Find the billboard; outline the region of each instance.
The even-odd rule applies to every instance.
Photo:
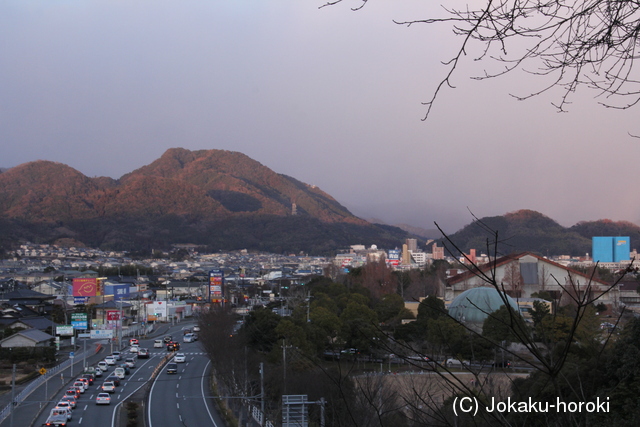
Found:
[[[209,273],[209,297],[211,302],[222,302],[224,295],[224,272],[221,270],[211,270]]]
[[[71,316],[71,325],[76,329],[88,329],[88,317],[87,313],[72,313]]]
[[[74,334],[74,326],[72,325],[60,325],[56,326],[56,334],[62,336],[73,336]]]
[[[97,282],[97,278],[74,278],[72,282],[73,292],[73,297],[89,297],[98,295]]]
[[[157,301],[153,303],[152,312],[156,317],[161,317],[159,318],[167,317],[167,306],[166,302],[162,301]]]
[[[130,284],[118,284],[116,285],[105,285],[104,289],[105,291],[105,295],[113,295],[115,300],[129,299],[130,293]]]

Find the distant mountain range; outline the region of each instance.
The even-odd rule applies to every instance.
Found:
[[[318,188],[273,171],[241,153],[221,150],[190,150],[175,148],[166,151],[159,159],[116,180],[105,177],[90,178],[64,164],[45,161],[29,162],[0,172],[0,247],[7,248],[21,241],[41,243],[71,242],[79,246],[132,250],[165,249],[176,243],[191,243],[204,246],[210,251],[244,249],[274,252],[325,254],[354,244],[375,245],[382,248],[400,248],[407,237],[429,239],[441,237],[436,230],[426,230],[407,225],[391,226],[376,220],[366,221],[353,215],[332,197]],[[632,248],[636,237],[640,237],[640,227],[628,222],[599,221],[583,222],[566,229],[537,211],[523,210],[500,216],[482,218],[449,236],[461,250],[493,251],[491,230],[498,230],[498,253],[530,251],[545,255],[583,255],[591,251],[591,237],[595,235],[631,236]]]
[[[481,218],[448,237],[461,250],[467,253],[472,248],[493,255],[496,251],[501,255],[515,252],[532,251],[544,256],[561,255],[583,256],[592,251],[592,236],[630,236],[632,249],[638,246],[634,244],[640,240],[640,227],[630,222],[622,221],[615,222],[607,219],[595,221],[582,221],[569,228],[563,227],[553,220],[536,211],[528,210],[521,210],[498,216]],[[497,245],[495,245],[497,232]]]
[[[332,197],[318,188],[273,171],[242,153],[219,150],[192,151],[176,148],[167,151],[157,160],[116,180],[106,177],[90,178],[64,164],[45,161],[37,161],[19,165],[0,174],[0,232],[3,236],[3,245],[23,240],[52,243],[62,239],[72,239],[84,245],[109,249],[142,249],[165,248],[174,243],[194,243],[215,250],[251,249],[275,252],[298,252],[323,253],[358,243],[394,247],[402,244],[408,233],[396,227],[372,224],[353,215]]]

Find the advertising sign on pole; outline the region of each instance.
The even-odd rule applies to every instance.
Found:
[[[73,291],[73,296],[84,297],[97,296],[97,278],[74,278],[72,282]]]
[[[224,295],[224,272],[221,270],[211,270],[209,273],[209,297],[211,302],[218,303],[223,301]]]
[[[71,316],[71,325],[76,329],[88,329],[88,319],[87,313],[72,313]]]

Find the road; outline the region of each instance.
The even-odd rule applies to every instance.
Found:
[[[153,339],[140,340],[140,346],[150,349],[150,357],[146,359],[138,359],[135,367],[111,396],[111,405],[96,405],[95,400],[105,376],[99,378],[78,400],[77,408],[73,412],[73,419],[67,424],[71,426],[112,427],[118,426],[116,418],[118,410],[126,411],[121,405],[133,394],[152,381],[148,404],[150,421],[149,427],[180,426],[204,426],[225,427],[210,400],[206,398],[209,393],[207,373],[210,367],[208,356],[201,349],[199,343],[182,343],[181,351],[187,356],[187,362],[179,364],[179,373],[175,375],[166,375],[164,364],[170,353],[163,348],[153,348]],[[14,414],[13,422],[8,418],[0,427],[11,426],[39,426],[44,424],[50,411],[63,395],[68,383],[80,374],[83,362],[80,360],[74,368],[74,377],[72,379],[70,370],[65,371],[63,379],[51,378],[49,391],[50,397],[46,402],[44,398],[44,387],[42,386],[25,401]],[[108,344],[100,353],[87,357],[87,364],[92,367],[110,353]],[[193,325],[182,324],[171,328],[167,333],[173,336],[175,340],[182,340],[182,330]],[[122,362],[131,355],[127,346],[122,353]],[[53,395],[52,390],[59,388],[64,380],[65,386]],[[110,367],[106,375],[113,372],[114,367]]]

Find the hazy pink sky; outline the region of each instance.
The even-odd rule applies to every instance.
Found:
[[[232,1],[37,1],[9,0],[0,3],[0,128],[2,149],[0,168],[40,159],[65,163],[90,176],[119,177],[158,158],[169,148],[238,150],[277,172],[320,187],[360,217],[431,228],[435,220],[451,233],[472,220],[469,210],[480,217],[533,208],[568,227],[581,220],[609,219],[640,222],[640,199],[633,193],[640,142],[627,133],[640,134],[640,127],[633,111],[614,111],[599,107],[591,92],[578,92],[568,113],[559,114],[551,105],[558,95],[552,93],[521,103],[509,95],[537,88],[539,82],[522,73],[503,79],[478,82],[468,78],[482,70],[469,55],[453,78],[456,88],[442,91],[429,119],[423,123],[424,105],[447,70],[441,62],[450,58],[460,41],[447,26],[398,26],[391,21],[432,16],[440,9],[416,0],[373,1],[357,13],[349,10],[360,2],[352,1],[319,10],[322,0]]]

